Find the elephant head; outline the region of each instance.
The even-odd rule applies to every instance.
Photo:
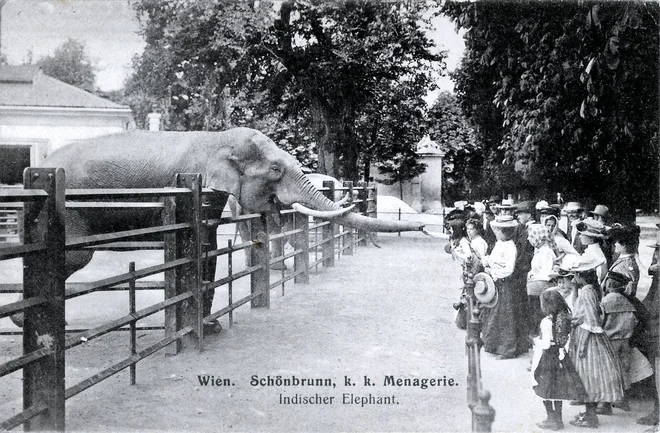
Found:
[[[282,205],[291,207],[304,214],[333,220],[337,223],[369,231],[386,232],[420,230],[424,227],[420,223],[400,221],[386,221],[362,216],[351,212],[351,208],[344,208],[324,196],[309,180],[303,173],[294,157],[277,147],[274,142],[260,132],[244,128],[226,132],[237,134],[227,157],[234,177],[227,175],[226,167],[218,167],[218,170],[209,170],[207,176],[207,187],[228,192],[234,195],[241,206],[250,212],[271,212],[278,211]],[[246,134],[243,139],[236,139],[238,135]]]

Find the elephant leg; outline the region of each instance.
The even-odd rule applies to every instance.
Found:
[[[78,250],[74,251],[67,251],[65,254],[65,281],[73,274],[87,265],[92,259],[94,252],[93,250]],[[90,231],[88,225],[75,213],[71,213],[67,215],[67,227],[66,238],[71,239],[77,237],[88,235]],[[23,327],[24,321],[24,313],[18,313],[9,317],[16,326]],[[23,299],[21,294],[18,300]]]

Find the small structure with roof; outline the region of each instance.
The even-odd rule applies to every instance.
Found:
[[[441,201],[443,164],[444,152],[438,143],[426,136],[416,145],[416,152],[420,158],[420,162],[425,163],[427,167],[425,172],[409,181],[404,182],[401,186],[397,183],[393,185],[386,185],[382,182],[383,178],[376,167],[372,167],[371,171],[375,180],[378,184],[379,195],[388,195],[399,197],[401,189],[404,195],[400,198],[418,212],[426,212],[439,213],[443,210]]]
[[[22,183],[22,170],[28,166],[38,166],[45,157],[56,149],[69,143],[101,135],[121,132],[136,127],[130,108],[105,99],[45,75],[38,67],[31,65],[18,66],[0,65],[0,184],[13,184]]]

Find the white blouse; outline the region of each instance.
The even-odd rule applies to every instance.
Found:
[[[531,268],[528,274],[528,279],[535,281],[551,281],[551,275],[554,263],[557,257],[552,249],[548,244],[544,244],[540,248],[536,249],[531,261]]]
[[[495,244],[489,256],[484,257],[484,266],[489,267],[490,269],[490,275],[492,276],[494,281],[508,277],[513,273],[517,254],[516,246],[513,240],[501,241],[498,240]]]

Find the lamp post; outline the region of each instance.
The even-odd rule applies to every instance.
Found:
[[[475,270],[477,263],[469,260],[464,269],[464,281],[467,297],[467,304],[468,320],[466,338],[466,349],[468,354],[467,401],[472,414],[472,432],[490,432],[495,415],[495,410],[489,405],[490,393],[482,388],[481,377],[480,351],[483,344],[481,337],[481,326],[480,315],[483,308],[475,296]],[[482,280],[477,284],[484,284]]]

